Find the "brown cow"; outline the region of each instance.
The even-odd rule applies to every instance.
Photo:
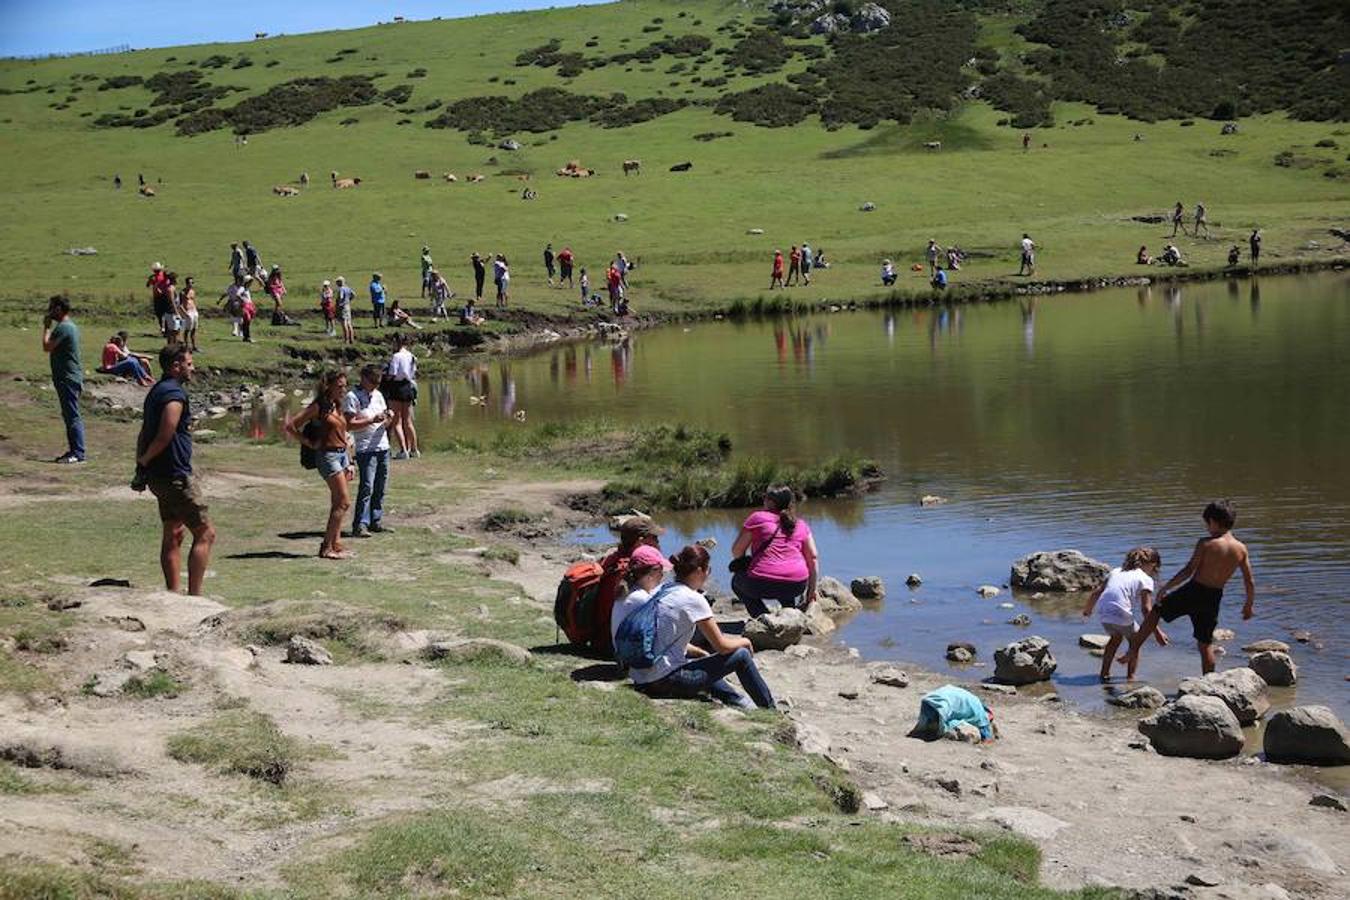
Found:
[[[431,173],[426,170],[416,170],[414,173],[414,178],[420,180],[430,179]]]
[[[278,185],[273,187],[272,191],[276,196],[287,197],[297,196],[301,193],[298,188],[288,185]]]
[[[626,177],[631,172],[641,175],[641,161],[637,159],[631,159],[629,160],[625,160],[622,164],[623,171]]]
[[[148,185],[142,185],[139,189],[140,194],[146,197],[152,197],[156,196],[156,192],[154,188]]]
[[[361,178],[343,178],[335,180],[333,185],[335,189],[347,189],[357,187],[361,182]]]

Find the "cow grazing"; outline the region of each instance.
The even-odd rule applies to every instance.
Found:
[[[447,172],[442,175],[446,183],[454,183],[458,181],[458,178],[452,173]]]
[[[335,189],[349,189],[358,186],[361,182],[361,178],[344,178],[340,179],[335,179],[333,185]]]
[[[290,185],[277,185],[272,188],[272,192],[276,195],[282,197],[290,197],[297,196],[301,193],[299,189]]]
[[[311,181],[307,172],[302,172],[300,176],[299,181],[302,187],[307,187]]]
[[[636,159],[631,159],[623,161],[622,168],[625,175],[626,176],[631,173],[641,174],[641,161]]]
[[[670,172],[686,172],[692,170],[692,162],[687,161],[682,163],[677,164],[670,167]]]
[[[141,185],[138,192],[143,196],[148,197],[152,197],[156,196],[156,192],[155,188],[148,185]]]
[[[430,179],[431,173],[427,170],[416,170],[414,173],[414,178],[418,180],[425,180]]]
[[[924,144],[925,149],[932,151],[937,151],[941,149],[942,145],[941,141],[929,141]]]
[[[475,173],[467,176],[466,180],[470,183],[479,183],[485,181],[485,175]]]

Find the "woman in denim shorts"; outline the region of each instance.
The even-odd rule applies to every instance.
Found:
[[[343,370],[335,370],[324,374],[320,379],[314,400],[302,411],[285,423],[285,430],[315,452],[316,468],[330,489],[330,508],[325,535],[319,550],[319,556],[326,559],[347,559],[352,555],[341,545],[341,525],[350,506],[349,483],[354,477],[354,455],[341,406],[347,390],[347,376]]]

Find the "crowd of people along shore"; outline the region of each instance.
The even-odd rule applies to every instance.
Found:
[[[735,708],[775,708],[774,694],[757,667],[751,640],[720,627],[705,592],[712,570],[709,551],[696,543],[667,556],[659,546],[664,530],[650,515],[633,515],[618,523],[619,545],[602,560],[574,563],[560,581],[554,617],[571,642],[614,659],[638,690],[651,697],[688,698],[708,696]],[[328,490],[329,508],[318,557],[338,562],[354,556],[342,540],[391,539],[385,504],[391,474],[389,433],[396,435],[403,459],[420,457],[410,411],[416,396],[416,361],[404,332],[388,365],[363,365],[353,386],[345,369],[330,369],[319,376],[312,401],[285,422],[285,431],[300,442],[300,466],[316,471]],[[1225,585],[1240,570],[1245,590],[1244,620],[1253,616],[1256,591],[1248,549],[1232,533],[1237,514],[1229,501],[1214,501],[1202,511],[1206,531],[1185,566],[1155,591],[1162,557],[1150,547],[1133,548],[1090,597],[1083,615],[1097,614],[1110,638],[1100,675],[1108,682],[1116,650],[1133,680],[1146,640],[1169,641],[1159,624],[1189,617],[1204,673],[1215,670],[1214,635]],[[134,460],[133,491],[149,491],[156,499],[162,524],[160,559],[166,590],[181,590],[182,545],[188,532],[193,536],[187,563],[188,594],[200,595],[217,536],[193,461],[192,412],[188,388],[196,371],[189,341],[174,341],[158,351],[160,375],[147,392]],[[731,548],[731,590],[752,619],[776,607],[806,610],[817,601],[821,557],[809,524],[797,513],[797,493],[787,484],[768,487],[761,508],[747,515]],[[78,404],[82,380],[78,333],[65,297],[50,298],[41,336],[67,427],[69,451],[56,462],[77,464],[86,458],[82,422],[67,413]],[[922,697],[915,736],[935,737],[966,723],[986,741],[996,738],[991,709],[967,690],[948,684]],[[146,380],[147,357],[127,351],[122,340],[113,366],[130,365],[138,381]],[[744,693],[728,683],[734,674]]]

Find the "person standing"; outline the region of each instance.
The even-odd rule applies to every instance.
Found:
[[[319,308],[324,319],[325,329],[325,335],[329,337],[335,336],[335,310],[333,289],[330,280],[323,280],[319,300]]]
[[[619,273],[622,288],[626,292],[628,289],[627,275],[632,266],[626,258],[623,252],[619,251],[616,255],[615,266]]]
[[[221,295],[220,302],[226,314],[231,319],[232,327],[231,336],[240,337],[243,321],[243,297],[248,293],[244,283],[245,275],[235,275],[233,281]]]
[[[479,253],[475,252],[471,254],[471,261],[474,273],[475,283],[475,301],[481,304],[483,297],[483,292],[486,274],[486,266],[482,258]]]
[[[359,482],[352,524],[352,537],[357,538],[369,537],[373,533],[392,531],[382,524],[384,499],[388,474],[390,446],[387,431],[394,417],[379,389],[382,371],[378,365],[366,365],[361,369],[359,386],[348,392],[344,400],[343,410],[353,442]]]
[[[1018,275],[1034,276],[1035,272],[1035,255],[1036,245],[1026,232],[1020,242],[1021,250],[1021,263],[1019,267]]]
[[[420,265],[421,267],[421,297],[426,298],[430,292],[432,287],[431,273],[434,269],[434,264],[430,252],[429,247],[424,245],[421,249]]]
[[[354,344],[354,335],[352,321],[352,306],[355,296],[354,290],[347,285],[344,277],[340,276],[336,280],[335,309],[336,317],[342,328],[344,344]]]
[[[1261,249],[1262,238],[1259,227],[1254,228],[1249,238],[1250,256],[1251,266],[1255,268],[1259,260]]]
[[[1173,210],[1172,217],[1172,223],[1174,227],[1171,237],[1175,237],[1179,229],[1185,235],[1184,220],[1184,207],[1181,201],[1178,200]]]
[[[496,305],[498,309],[506,309],[509,304],[510,294],[510,276],[509,263],[503,254],[497,254],[494,263],[494,280],[497,290]]]
[[[85,436],[79,406],[83,383],[83,372],[80,354],[78,328],[70,317],[70,301],[60,294],[50,298],[43,322],[42,347],[49,356],[52,377],[67,435],[67,451],[53,460],[59,464],[85,463]]]
[[[557,260],[559,268],[559,274],[558,285],[561,289],[563,281],[566,281],[568,287],[571,288],[575,287],[573,280],[574,255],[569,246],[565,246],[561,252],[557,255]]]
[[[775,287],[784,288],[784,259],[781,250],[775,249],[772,265],[770,291]]]
[[[167,591],[179,591],[181,575],[181,546],[185,529],[191,531],[193,538],[188,564],[188,594],[196,596],[202,595],[202,586],[216,533],[207,516],[207,507],[193,474],[190,402],[185,387],[195,373],[191,352],[185,345],[181,344],[163,348],[158,356],[163,376],[149,392],[144,403],[142,428],[137,442],[136,477],[132,486],[145,485],[156,498],[163,527],[160,558]]]
[[[1207,211],[1205,206],[1202,202],[1196,204],[1194,224],[1194,237],[1199,238],[1202,226],[1205,232],[1206,237],[1210,237],[1210,230],[1207,221]]]
[[[1022,148],[1024,153],[1029,151],[1031,140],[1031,134],[1024,132],[1022,139]]]
[[[230,273],[233,278],[237,278],[246,275],[244,253],[237,242],[232,242],[229,269]]]
[[[939,256],[942,252],[942,248],[936,243],[935,239],[930,238],[926,250],[926,257],[929,269],[930,277],[934,276],[938,269],[938,260]]]
[[[347,420],[341,408],[347,393],[347,375],[342,369],[323,373],[318,383],[314,400],[303,410],[284,424],[284,431],[315,452],[315,468],[330,489],[330,507],[325,532],[318,554],[320,558],[336,560],[348,559],[352,554],[341,545],[341,527],[350,503],[349,483],[354,477],[350,438],[347,429]],[[318,424],[313,433],[306,434],[306,427],[311,421]]]
[[[369,290],[372,307],[372,313],[374,324],[378,327],[384,327],[386,320],[386,306],[387,292],[382,280],[382,274],[376,271],[372,276],[372,280],[369,286]]]
[[[165,334],[165,316],[170,308],[169,294],[170,290],[167,274],[162,263],[156,261],[152,266],[152,270],[146,281],[146,286],[151,289],[153,315],[161,334]]]
[[[431,311],[433,318],[443,318],[448,319],[450,316],[447,305],[453,294],[444,276],[438,271],[434,269],[430,273],[432,302]]]
[[[259,252],[246,239],[243,243],[245,257],[246,275],[257,281],[260,286],[265,285],[267,274],[262,264]]]
[[[809,286],[810,284],[810,274],[814,261],[812,249],[808,243],[804,242],[801,246],[801,275],[803,284]]]
[[[792,244],[788,258],[789,262],[788,275],[784,285],[791,286],[797,283],[800,279],[801,254],[799,248]]]
[[[416,359],[411,351],[412,337],[407,334],[399,334],[396,340],[396,349],[385,369],[385,381],[387,385],[389,406],[393,413],[393,429],[402,449],[392,458],[397,459],[419,458],[421,454],[418,445],[416,432],[413,422],[413,407],[417,399],[416,370]]]
[[[544,263],[547,275],[547,284],[552,287],[555,274],[555,256],[551,242],[546,244],[543,254]]]
[[[617,266],[612,261],[606,273],[606,280],[611,309],[616,314],[623,296],[622,278]]]
[[[184,319],[182,340],[187,343],[192,354],[199,352],[197,339],[200,315],[197,303],[195,281],[192,276],[188,276],[185,281],[185,287],[179,297],[180,309]]]
[[[283,303],[287,291],[284,283],[282,269],[278,266],[274,266],[267,277],[264,288],[265,293],[270,297],[274,305],[272,313],[272,321],[274,325],[281,324],[286,324]]]
[[[586,269],[583,266],[580,271],[580,280],[579,284],[581,297],[582,306],[589,306],[591,302],[590,299],[590,283],[588,274]]]

